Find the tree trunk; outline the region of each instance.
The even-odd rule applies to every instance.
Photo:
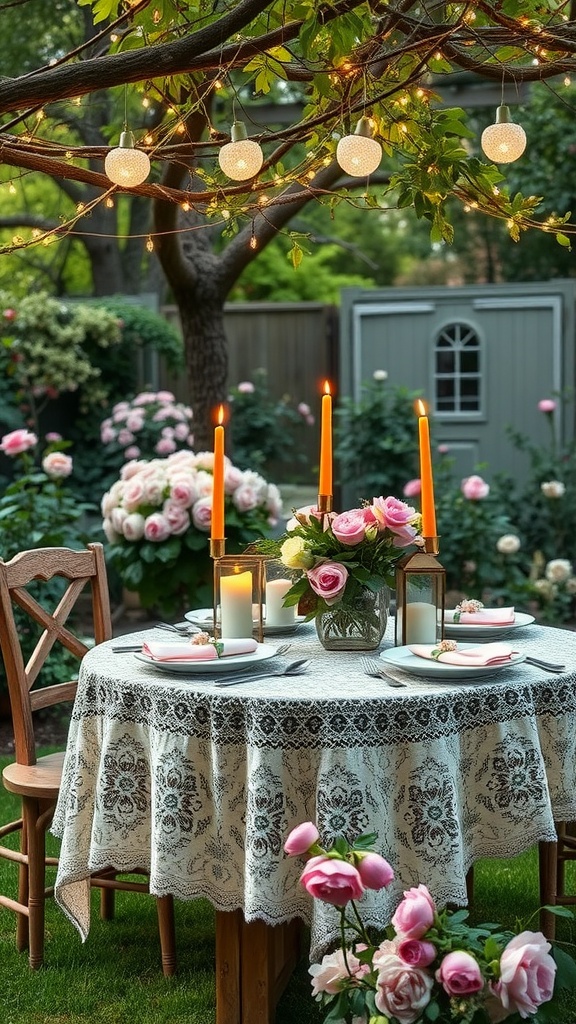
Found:
[[[194,415],[194,451],[213,450],[213,435],[211,427],[215,420],[217,406],[226,401],[228,361],[222,298],[208,288],[199,288],[194,294],[174,295],[179,308],[185,351],[190,402]]]

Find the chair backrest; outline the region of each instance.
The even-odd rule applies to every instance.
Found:
[[[112,631],[109,596],[103,546],[93,542],[80,551],[64,548],[40,548],[22,552],[6,562],[0,558],[0,645],[8,686],[14,732],[16,761],[30,766],[37,762],[32,712],[75,698],[77,680],[34,688],[49,655],[56,644],[64,647],[80,660],[89,648],[84,639],[93,639],[96,644],[111,638]],[[41,602],[40,590],[48,588],[55,577],[62,577],[64,593],[57,597],[53,611],[47,611]],[[85,606],[73,627],[65,625],[82,592],[89,586],[91,599],[88,616]],[[21,625],[23,617],[36,633],[39,625],[41,633],[32,652],[27,657],[22,649],[29,630]],[[15,615],[16,605],[24,614]],[[28,589],[33,584],[34,597]],[[51,605],[54,600],[52,582]]]

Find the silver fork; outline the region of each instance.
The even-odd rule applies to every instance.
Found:
[[[290,663],[282,668],[268,671],[264,670],[258,673],[237,675],[233,678],[225,677],[218,677],[215,681],[215,686],[220,687],[231,686],[273,677],[289,676],[298,675],[304,673],[310,664],[310,659],[300,659]]]
[[[361,657],[361,666],[364,672],[369,676],[383,679],[389,686],[397,688],[403,688],[408,685],[388,675],[384,667],[377,661],[366,657]]]

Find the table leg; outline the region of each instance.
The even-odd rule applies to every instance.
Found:
[[[231,912],[216,911],[216,1024],[273,1024],[274,1013],[277,1002],[290,977],[299,957],[301,922],[297,920],[273,927],[260,920],[246,922],[240,910]]]

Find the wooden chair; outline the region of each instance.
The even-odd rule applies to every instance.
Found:
[[[576,893],[567,893],[565,883],[565,862],[576,860],[576,824],[556,821],[557,842],[540,842],[539,848],[540,907],[560,905],[570,907],[576,906]],[[555,939],[556,916],[545,910],[541,910],[540,919],[540,927],[550,941]]]
[[[0,558],[0,646],[7,678],[15,741],[15,760],[3,770],[3,780],[6,790],[20,797],[22,810],[20,819],[0,827],[0,840],[11,833],[20,832],[20,851],[0,845],[0,857],[18,864],[18,899],[0,893],[0,904],[17,914],[16,942],[19,950],[28,948],[30,966],[37,969],[43,963],[45,898],[54,891],[46,886],[46,865],[57,865],[57,858],[46,858],[45,837],[53,816],[58,796],[64,756],[63,752],[37,757],[33,719],[34,712],[75,698],[77,683],[73,681],[33,689],[54,645],[60,644],[80,660],[87,652],[89,646],[75,633],[92,633],[96,645],[112,637],[112,629],[104,552],[101,544],[94,543],[79,551],[63,548],[43,548],[23,552],[6,562]],[[158,922],[164,975],[173,974],[175,969],[175,949],[173,897],[157,897]],[[105,918],[113,917],[115,889],[149,892],[148,882],[121,878],[112,870],[93,876],[91,883],[101,888],[101,915]],[[26,664],[14,612],[16,605],[35,629],[40,626],[41,634]],[[64,591],[52,613],[47,611],[29,591],[29,585],[37,592],[44,586],[53,586],[56,577],[62,578]],[[84,621],[78,622],[74,630],[67,622],[80,597],[88,588],[91,600],[83,614]]]

